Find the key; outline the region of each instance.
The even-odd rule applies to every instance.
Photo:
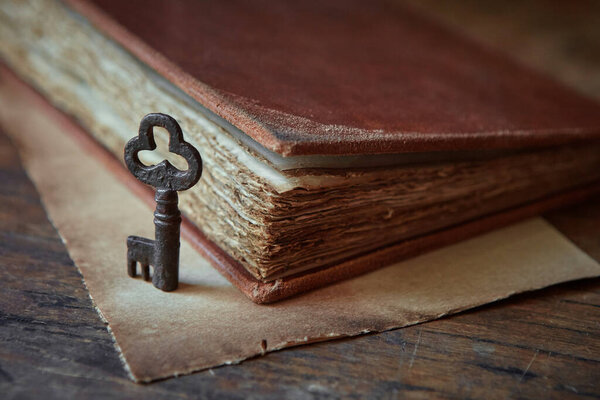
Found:
[[[202,173],[202,160],[198,151],[184,140],[182,131],[176,120],[165,114],[153,113],[145,116],[141,121],[138,135],[127,143],[124,150],[125,163],[132,174],[139,180],[155,188],[156,208],[154,214],[155,240],[130,235],[127,239],[127,265],[128,275],[134,278],[137,274],[137,264],[140,263],[143,280],[150,280],[150,267],[152,267],[152,284],[163,291],[172,291],[178,287],[181,214],[178,207],[178,191],[187,190],[197,183]],[[156,126],[165,128],[169,134],[169,151],[183,157],[188,162],[188,169],[184,171],[179,170],[166,160],[152,166],[145,166],[138,158],[139,151],[156,149],[153,128]]]

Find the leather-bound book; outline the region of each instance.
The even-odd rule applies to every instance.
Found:
[[[180,207],[195,230],[195,240],[220,271],[256,302],[270,302],[381,267],[398,260],[576,200],[596,191],[600,177],[600,107],[597,103],[394,2],[326,1],[216,1],[102,0],[34,1],[4,0],[0,5],[0,52],[3,62],[57,107],[74,118],[102,147],[121,159],[125,142],[136,134],[138,121],[150,111],[171,114],[181,125],[188,141],[200,150],[205,168],[200,183],[180,197]],[[166,158],[166,134],[158,138],[159,152],[146,155],[148,164]]]

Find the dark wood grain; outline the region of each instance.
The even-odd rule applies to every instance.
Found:
[[[147,385],[135,384],[128,379],[105,325],[95,311],[82,281],[56,231],[48,220],[36,190],[24,172],[13,147],[4,135],[0,135],[0,336],[0,399],[33,398],[55,399],[92,397],[103,398],[179,398],[212,397],[237,399],[258,398],[539,398],[600,398],[600,279],[575,282],[524,295],[448,318],[400,330],[290,349],[247,361],[239,365],[219,368]],[[548,215],[549,220],[596,259],[600,259],[600,206],[596,200]]]

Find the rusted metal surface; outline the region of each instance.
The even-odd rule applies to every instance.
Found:
[[[183,139],[183,133],[178,123],[169,115],[154,113],[145,116],[141,121],[138,136],[133,138],[126,144],[124,153],[125,163],[134,176],[141,181],[156,188],[155,198],[156,208],[154,214],[155,240],[130,235],[127,240],[127,267],[129,276],[135,277],[137,273],[137,264],[140,263],[143,280],[150,280],[150,266],[152,266],[152,281],[154,286],[164,291],[176,290],[178,284],[180,235],[181,216],[178,206],[178,191],[187,190],[197,183],[202,173],[202,160],[198,151]],[[169,151],[183,157],[188,162],[188,169],[184,171],[179,170],[166,160],[152,166],[146,166],[139,160],[138,153],[143,150],[156,150],[153,129],[156,126],[164,128],[169,132]]]

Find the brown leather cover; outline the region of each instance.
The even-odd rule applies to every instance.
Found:
[[[212,111],[232,123],[267,148],[284,155],[331,154],[364,154],[523,147],[561,144],[600,136],[600,106],[546,78],[445,29],[412,11],[386,1],[365,2],[355,1],[223,1],[203,2],[192,0],[66,0],[70,5],[136,56]]]

